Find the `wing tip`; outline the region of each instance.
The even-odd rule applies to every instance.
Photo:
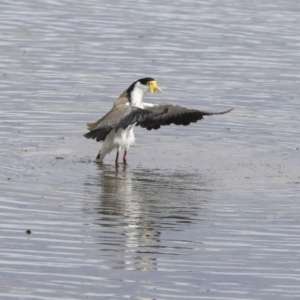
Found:
[[[87,132],[89,133],[85,133],[83,136],[88,139],[89,139],[93,136],[91,136],[91,132]]]
[[[91,123],[93,122],[87,122],[86,125],[88,130],[90,131],[94,129],[95,129],[96,125],[94,124],[97,122]]]
[[[211,113],[211,115],[216,115],[225,114],[231,112],[233,109],[234,111],[234,108],[230,108],[230,109],[223,111],[215,113]]]
[[[229,109],[223,112],[225,113],[223,114],[228,113],[235,109],[234,107]]]

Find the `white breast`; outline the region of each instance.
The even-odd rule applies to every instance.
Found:
[[[133,131],[135,124],[131,125],[130,125],[125,129],[120,128],[117,132],[118,133],[113,133],[113,144],[116,146],[120,147],[120,150],[128,150],[130,146],[134,143],[134,133]]]

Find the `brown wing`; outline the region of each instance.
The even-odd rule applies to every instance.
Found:
[[[119,97],[115,103],[114,102],[114,106],[119,105],[127,104],[129,101],[128,93],[126,89]]]
[[[87,138],[96,139],[96,141],[104,141],[106,137],[109,133],[112,130],[122,117],[122,116],[126,116],[130,111],[130,106],[122,105],[117,105],[119,106],[114,106],[107,114],[100,119],[94,123],[88,123],[88,129],[91,131],[83,135]]]
[[[202,111],[194,109],[191,109],[180,106],[168,104],[152,104],[144,103],[144,108],[152,113],[143,121],[137,123],[137,126],[140,126],[149,130],[158,129],[162,126],[173,124],[178,125],[183,125],[185,126],[198,121],[199,120],[203,119],[203,116],[215,115],[228,113],[233,110],[233,108],[225,111],[219,112],[212,112]]]
[[[109,112],[102,118],[98,121],[94,123],[95,125],[92,130],[84,135],[87,139],[96,139],[96,141],[104,141],[107,135],[113,130],[117,132],[119,128],[125,129],[130,125],[135,123],[144,121],[151,113],[151,112],[139,108],[126,105],[118,105],[113,107],[111,111]]]
[[[86,124],[89,131],[91,131],[97,128],[97,126],[103,122],[105,122],[106,119],[109,114],[109,113],[113,111],[113,109],[111,109],[111,111],[95,122],[87,122]]]
[[[114,111],[114,110],[116,106],[125,105],[129,102],[128,97],[128,93],[126,89],[119,97],[115,102],[113,107],[109,113],[104,116],[100,119],[95,122],[88,122],[87,125],[88,130],[91,131],[95,129],[101,123],[106,120],[107,116],[110,115],[111,112]]]

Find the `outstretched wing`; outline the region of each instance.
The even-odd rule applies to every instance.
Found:
[[[119,128],[125,129],[130,125],[135,123],[144,121],[151,113],[151,112],[139,108],[126,105],[118,105],[113,107],[111,111],[106,114],[103,118],[94,123],[88,123],[88,127],[92,129],[87,133],[84,136],[89,139],[94,139],[99,142],[100,141],[104,141],[108,134],[113,130],[117,132]],[[92,128],[89,124],[95,124]]]
[[[183,125],[185,126],[197,121],[203,119],[203,116],[215,115],[228,113],[234,109],[232,108],[226,111],[216,112],[210,112],[187,108],[180,106],[168,104],[160,104],[144,103],[144,109],[151,112],[145,120],[137,122],[137,126],[140,126],[149,130],[158,129],[162,126],[173,124],[178,125]]]
[[[152,112],[142,109],[136,107],[132,107],[131,112],[122,118],[114,128],[115,132],[117,132],[119,128],[125,129],[126,128],[130,125],[137,123],[139,123],[145,121],[151,114],[152,116]]]
[[[97,142],[104,141],[107,135],[109,134],[113,127],[108,126],[106,127],[105,127],[94,129],[89,132],[85,134],[84,133],[84,137],[88,138],[89,139],[95,139]]]

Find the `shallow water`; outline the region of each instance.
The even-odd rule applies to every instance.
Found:
[[[0,111],[0,215],[0,293],[1,299],[253,299],[300,299],[299,195],[300,191],[299,120],[299,5],[294,1],[255,1],[250,5],[244,1],[207,1],[200,5],[198,1],[177,1],[171,4],[158,1],[53,1],[1,2]],[[148,95],[147,100],[170,102],[210,110],[220,110],[236,107],[229,115],[209,117],[188,127],[169,127],[148,133],[136,127],[136,143],[129,153],[129,166],[115,169],[113,153],[102,166],[93,161],[101,145],[83,138],[86,121],[94,121],[104,114],[123,90],[135,80],[144,76],[154,76],[163,90],[162,94]]]

